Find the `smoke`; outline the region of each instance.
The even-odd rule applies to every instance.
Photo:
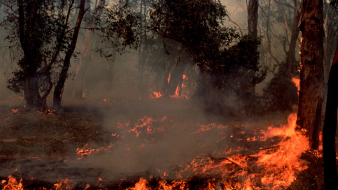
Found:
[[[132,101],[121,104],[115,109],[104,110],[105,120],[105,131],[115,135],[111,138],[111,142],[114,146],[110,150],[91,155],[84,159],[76,163],[86,167],[103,168],[106,172],[105,177],[111,180],[116,180],[127,176],[140,175],[145,175],[161,176],[165,172],[170,175],[168,177],[174,179],[175,175],[173,168],[186,165],[199,155],[204,154],[219,154],[227,148],[231,143],[222,140],[225,136],[233,133],[231,128],[220,124],[218,119],[210,117],[206,117],[202,110],[195,106],[192,102],[180,99],[158,99],[140,102]]]

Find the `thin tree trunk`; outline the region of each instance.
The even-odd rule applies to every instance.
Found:
[[[327,98],[325,118],[324,122],[323,133],[323,147],[324,169],[324,180],[326,189],[338,189],[337,179],[336,150],[335,141],[337,121],[338,91],[337,87],[338,83],[338,42],[337,44],[336,50],[329,77]]]
[[[93,33],[90,29],[86,29],[86,31],[83,39],[83,45],[81,51],[80,62],[76,70],[76,75],[75,82],[76,86],[74,92],[75,98],[80,99],[84,96],[83,95],[84,82],[87,70],[91,61],[91,51],[93,40]],[[95,7],[96,11],[94,15],[94,19],[100,17],[103,11],[103,7],[105,3],[105,0],[98,0],[96,1],[97,7]],[[87,19],[85,24],[86,28],[96,28],[97,24],[94,20],[94,23],[92,20],[90,11],[88,10],[88,11],[85,16]],[[90,0],[87,0],[85,9],[91,9],[90,8]]]
[[[183,74],[186,68],[188,63],[187,64],[188,59],[187,54],[184,49],[185,48],[181,48],[179,51],[179,56],[178,54],[177,62],[173,70],[170,74],[170,80],[168,81],[168,85],[165,87],[167,87],[165,91],[166,91],[165,95],[175,95],[176,89],[178,88],[181,83],[183,79]]]
[[[247,6],[248,18],[248,33],[254,36],[255,37],[257,37],[257,31],[258,13],[258,0],[249,0],[248,7]]]
[[[111,63],[109,63],[108,73],[107,82],[107,90],[110,92],[113,88],[114,73],[114,69],[116,61],[116,50],[117,49],[113,48],[112,57]]]
[[[64,85],[67,78],[69,68],[70,64],[70,60],[72,56],[75,49],[81,24],[85,11],[84,7],[85,7],[86,0],[81,0],[80,7],[76,24],[74,30],[72,38],[71,44],[66,53],[64,63],[62,67],[61,73],[60,73],[58,82],[57,83],[54,90],[53,101],[53,106],[56,110],[57,109],[61,108],[62,92],[63,94]]]
[[[296,45],[299,33],[299,30],[298,25],[301,14],[300,9],[299,11],[298,7],[295,7],[295,14],[293,20],[290,43],[289,45],[289,49],[286,60],[287,62],[287,67],[288,71],[291,75],[292,76],[294,72],[295,57],[296,49]]]
[[[139,77],[138,82],[139,82],[138,87],[141,92],[144,90],[143,86],[143,60],[142,55],[143,57],[142,50],[142,49],[144,45],[143,26],[143,13],[142,15],[143,7],[143,0],[141,0],[140,5],[140,13],[141,17],[140,28],[140,34],[139,32],[140,38],[140,43],[138,49],[138,73]],[[142,92],[141,94],[143,94]]]
[[[299,103],[297,117],[297,123],[301,129],[305,129],[307,135],[309,139],[309,144],[312,149],[318,149],[319,143],[319,130],[321,126],[321,116],[323,96],[324,87],[323,64],[323,37],[324,33],[323,28],[323,0],[302,0],[301,16],[299,26],[302,33],[301,58],[300,84]]]

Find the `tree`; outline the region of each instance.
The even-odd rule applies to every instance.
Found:
[[[257,37],[257,31],[258,13],[258,0],[249,0],[247,9],[248,15],[248,33],[254,36],[255,37]]]
[[[93,29],[97,27],[98,20],[99,20],[103,11],[105,3],[105,0],[96,0],[95,6],[96,4],[97,6],[98,7],[94,7],[94,11],[92,14],[90,10],[91,3],[90,5],[90,1],[87,0],[86,7],[87,11],[85,17],[85,33],[83,39],[83,43],[82,48],[80,53],[79,64],[77,67],[76,72],[76,79],[75,77],[76,86],[74,92],[76,98],[82,98],[83,92],[85,75],[91,60],[91,55],[93,39],[93,31],[90,29]]]
[[[313,149],[318,149],[319,143],[319,130],[321,126],[321,113],[324,87],[323,66],[323,37],[324,33],[323,26],[323,0],[302,0],[301,15],[299,26],[300,30],[302,33],[301,57],[300,76],[300,84],[299,101],[297,117],[297,123],[300,128],[304,130],[309,138],[310,147]]]
[[[8,82],[8,88],[17,93],[23,93],[26,101],[29,108],[35,107],[45,109],[46,105],[46,99],[52,89],[53,85],[52,78],[59,65],[62,61],[61,54],[66,51],[66,48],[70,35],[67,24],[70,22],[70,16],[71,12],[74,8],[74,0],[67,2],[67,6],[60,6],[54,2],[42,0],[29,0],[25,1],[21,0],[14,1],[8,1],[4,4],[8,10],[6,18],[2,25],[5,29],[9,29],[9,34],[6,39],[14,46],[18,46],[22,51],[17,52],[20,57],[18,63],[19,68],[13,72],[13,76]]]
[[[288,73],[289,74],[292,76],[294,75],[295,67],[295,55],[296,45],[299,33],[298,23],[301,15],[301,12],[299,8],[298,9],[297,1],[295,0],[294,3],[294,17],[292,23],[291,33],[290,37],[291,37],[287,55],[286,62]]]
[[[329,74],[328,85],[327,98],[325,116],[323,130],[323,147],[324,169],[324,173],[325,189],[338,189],[337,177],[338,177],[337,173],[336,154],[336,142],[335,142],[337,126],[337,111],[338,103],[337,99],[338,93],[337,89],[338,79],[338,41],[336,41],[336,47],[334,57],[332,63],[331,69]],[[336,10],[337,8],[338,0],[335,0],[330,3]]]
[[[221,23],[225,16],[227,15],[224,6],[217,2],[210,0],[199,0],[195,1],[183,0],[164,0],[154,4],[150,16],[151,21],[150,26],[151,30],[164,39],[169,39],[178,43],[172,47],[165,45],[165,53],[177,55],[172,58],[174,67],[170,73],[170,79],[167,86],[164,91],[169,95],[173,94],[182,76],[184,69],[180,64],[187,64],[181,59],[183,51],[191,58],[193,63],[197,64],[202,74],[209,68],[214,68],[216,57],[219,57],[221,49],[223,49],[228,46],[235,39],[239,37],[239,36],[234,29],[222,27]],[[169,76],[164,77],[168,78]]]
[[[85,6],[86,0],[81,0],[79,10],[80,8],[78,15],[75,27],[73,33],[70,45],[68,46],[64,60],[64,61],[60,74],[54,90],[53,99],[53,106],[56,110],[57,109],[61,108],[61,104],[62,96],[63,91],[65,82],[68,76],[68,72],[70,64],[70,61],[75,49],[81,24],[85,13]]]
[[[324,173],[325,189],[338,189],[337,176],[336,151],[335,136],[336,138],[337,115],[338,99],[337,101],[338,91],[337,87],[338,83],[338,42],[333,60],[329,78],[328,85],[327,102],[323,130],[323,147],[324,169]]]

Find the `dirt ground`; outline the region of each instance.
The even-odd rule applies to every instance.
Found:
[[[154,109],[161,103],[152,100],[148,101],[127,102],[119,101],[101,101],[74,102],[65,107],[63,111],[56,112],[52,110],[45,113],[29,110],[23,106],[12,106],[6,105],[0,106],[0,180],[7,180],[10,175],[18,179],[23,179],[24,189],[38,189],[43,187],[49,189],[55,188],[54,183],[66,179],[76,181],[72,189],[84,189],[86,184],[90,184],[91,189],[99,189],[103,187],[110,189],[125,189],[132,186],[142,177],[152,176],[152,173],[142,172],[144,170],[136,170],[132,175],[128,174],[122,180],[105,180],[104,176],[110,169],[103,167],[95,167],[96,165],[81,166],[74,164],[75,160],[86,159],[90,151],[104,147],[110,147],[112,143],[119,144],[117,136],[113,129],[107,128],[107,123],[114,121],[129,122],[137,124],[143,116],[148,115],[154,117],[153,125],[157,127],[155,133],[157,138],[167,138],[171,134],[164,134],[161,125],[178,125],[169,119],[175,118],[182,125],[192,125],[196,123],[206,124],[216,120],[218,124],[225,123],[232,126],[230,132],[227,128],[224,134],[231,141],[217,140],[217,144],[210,144],[224,149],[224,144],[234,143],[246,148],[246,152],[240,152],[248,155],[255,152],[261,147],[270,147],[279,142],[280,138],[272,138],[263,143],[254,143],[243,140],[257,136],[252,129],[254,125],[258,132],[259,127],[254,119],[250,122],[252,126],[245,127],[243,122],[237,120],[221,119],[212,116],[202,119],[199,112],[180,108],[187,107],[184,100],[178,100],[180,107],[165,103],[170,106],[160,110]],[[305,160],[309,161],[309,168],[303,171],[289,189],[321,189],[323,184],[322,175],[322,161],[308,152],[303,155]],[[214,177],[202,176],[194,176],[187,181],[192,189],[203,189],[207,181],[218,180]],[[285,122],[285,116],[270,121],[272,115],[259,120],[265,120],[266,126],[279,124]],[[142,140],[133,142],[128,145],[131,149],[139,147],[150,142]],[[160,178],[154,177],[149,179],[149,184],[156,186]],[[146,137],[143,131],[132,131],[128,130],[135,136]],[[145,158],[149,158],[149,154],[156,156],[153,152],[147,152]],[[169,117],[167,121],[160,121],[163,116]],[[111,152],[119,147],[107,148]],[[180,152],[179,156],[191,158]],[[82,156],[78,151],[83,147]],[[202,141],[195,138],[193,142]],[[154,140],[155,145],[161,141]],[[154,133],[150,137],[155,139]],[[194,144],[190,146],[201,146]],[[153,163],[157,160],[149,162]]]

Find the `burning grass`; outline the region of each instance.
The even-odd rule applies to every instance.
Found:
[[[117,106],[110,105],[110,110],[93,108],[89,109],[84,107],[70,107],[59,113],[52,111],[45,113],[33,112],[21,107],[1,107],[0,136],[0,165],[3,169],[0,173],[2,182],[1,189],[123,189],[136,190],[159,189],[276,189],[323,189],[323,162],[320,154],[308,151],[307,139],[300,133],[294,130],[296,115],[291,113],[287,122],[282,125],[269,126],[249,125],[243,121],[227,121],[227,125],[222,124],[221,120],[215,123],[198,118],[192,121],[188,115],[176,117],[168,107],[169,112],[156,111],[153,115],[145,110],[131,110],[126,106],[114,101]],[[144,157],[149,159],[153,156],[176,158],[168,153],[161,155],[156,149],[171,148],[180,148],[186,146],[182,152],[171,152],[179,156],[186,157],[190,162],[178,162],[168,170],[157,168],[153,171],[149,170],[132,174],[127,174],[120,179],[110,180],[108,176],[117,172],[109,169],[111,162],[119,163],[116,156],[123,156],[124,152],[136,152],[137,156]],[[96,167],[101,163],[89,164],[93,162],[102,162],[101,155],[113,159],[102,164],[108,168]],[[181,139],[191,139],[195,144],[180,144]],[[125,112],[136,118],[124,118],[118,113]],[[103,111],[107,111],[112,119],[105,120]],[[150,102],[137,103],[138,108],[141,104],[147,105],[158,102]],[[193,151],[192,147],[203,150],[202,153]],[[190,156],[189,151],[195,154],[194,159],[189,160]],[[107,120],[111,131],[107,130]],[[78,164],[88,164],[87,168]],[[122,151],[116,154],[112,154],[117,150]],[[168,101],[158,99],[154,101]],[[213,150],[214,145],[219,148]],[[108,106],[109,101],[104,101]],[[210,137],[215,139],[205,140]]]

